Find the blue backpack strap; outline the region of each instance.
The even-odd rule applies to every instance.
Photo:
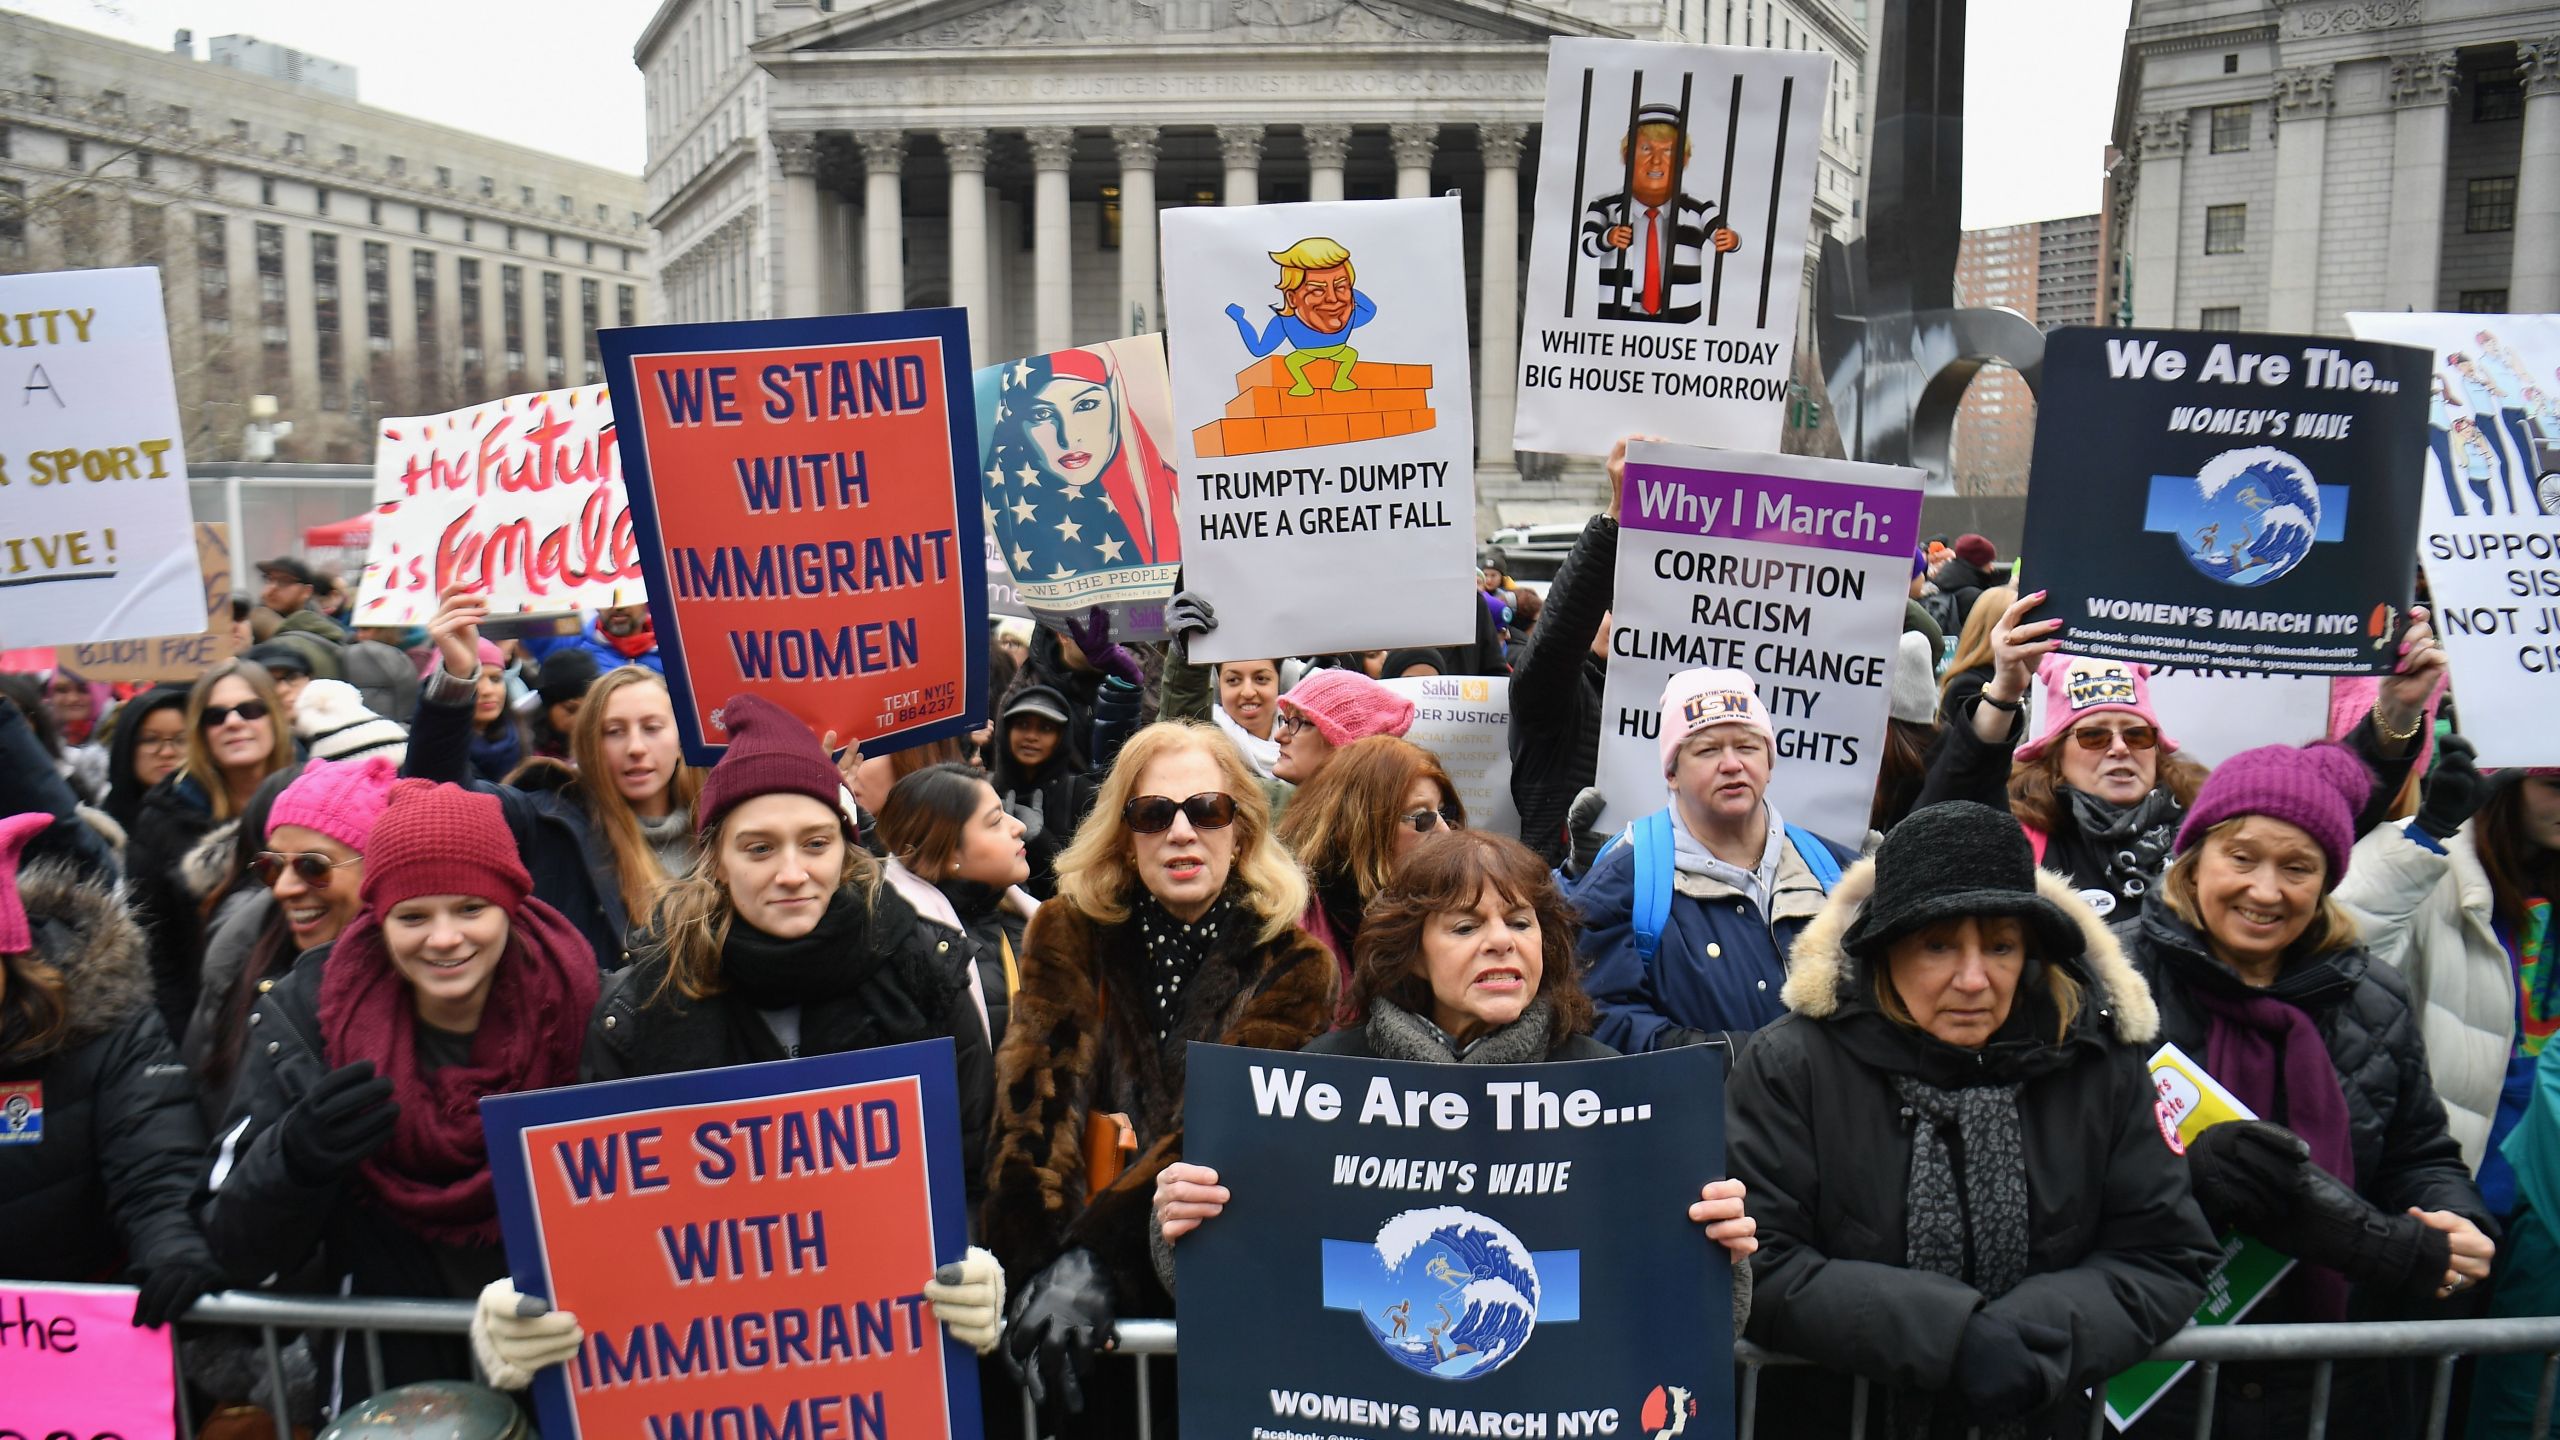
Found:
[[[1842,870],[1836,855],[1828,843],[1811,831],[1789,822],[1785,827],[1788,838],[1822,891],[1827,895],[1841,878]]]
[[[1628,828],[1627,836],[1632,852],[1632,924],[1637,952],[1649,969],[1669,917],[1675,870],[1675,842],[1671,829],[1669,807],[1644,816]]]

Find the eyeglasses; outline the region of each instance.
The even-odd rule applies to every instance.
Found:
[[[199,727],[209,730],[225,724],[235,715],[244,720],[253,722],[267,719],[270,708],[261,700],[254,699],[234,706],[208,706],[202,713]]]
[[[182,753],[186,744],[183,735],[162,738],[142,737],[137,739],[136,749],[165,754]]]
[[[327,883],[334,869],[360,863],[361,856],[334,862],[323,853],[315,852],[258,852],[249,861],[249,870],[261,884],[270,888],[276,885],[288,867],[307,885],[318,886]]]
[[[1188,818],[1194,828],[1200,830],[1223,829],[1232,824],[1236,815],[1236,802],[1231,796],[1218,792],[1203,792],[1178,801],[1162,796],[1140,796],[1132,799],[1123,807],[1122,818],[1129,829],[1138,834],[1158,834],[1170,829],[1177,814]]]
[[[1300,710],[1282,710],[1275,723],[1275,737],[1284,739],[1312,726],[1313,722]]]
[[[2071,733],[2072,739],[2082,750],[2093,753],[2102,753],[2110,749],[2116,739],[2121,738],[2129,750],[2139,752],[2152,750],[2158,742],[2157,730],[2147,726],[2130,726],[2117,730],[2100,726],[2074,729]]]
[[[1409,826],[1416,834],[1427,834],[1444,826],[1451,830],[1463,829],[1463,824],[1452,806],[1438,809],[1421,809],[1410,812],[1400,817],[1401,823]]]

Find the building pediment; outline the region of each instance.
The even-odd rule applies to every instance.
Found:
[[[1295,47],[1327,44],[1535,45],[1558,36],[1620,34],[1554,9],[1517,0],[993,0],[881,0],[762,42],[755,49],[775,55],[862,50],[980,51],[1003,47],[1183,46],[1230,47],[1239,44]]]

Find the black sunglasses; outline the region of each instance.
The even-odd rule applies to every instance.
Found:
[[[1136,834],[1155,834],[1169,830],[1177,814],[1187,817],[1196,830],[1226,829],[1236,817],[1236,801],[1222,792],[1202,792],[1179,801],[1154,795],[1134,797],[1123,806],[1123,822]]]
[[[307,885],[318,886],[326,883],[334,869],[358,863],[361,856],[342,861],[331,861],[325,854],[317,852],[259,852],[249,860],[249,869],[261,885],[273,888],[288,867]]]
[[[208,706],[201,715],[200,727],[208,730],[226,723],[235,715],[252,722],[267,719],[270,708],[261,700],[254,699],[234,706]]]
[[[1400,816],[1401,823],[1410,826],[1416,834],[1427,834],[1442,826],[1454,831],[1463,828],[1463,823],[1454,807],[1444,807],[1437,809],[1419,809]]]

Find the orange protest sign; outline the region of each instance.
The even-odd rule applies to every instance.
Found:
[[[203,581],[207,618],[203,632],[56,647],[56,667],[84,680],[96,682],[186,683],[237,652],[231,636],[230,604],[234,572],[226,524],[200,521],[193,524],[197,557]]]

